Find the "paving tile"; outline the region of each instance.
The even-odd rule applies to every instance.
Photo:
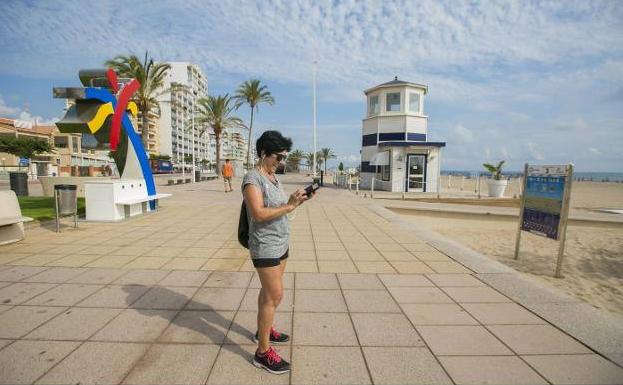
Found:
[[[360,241],[362,242],[356,242],[345,243],[344,245],[349,251],[351,253],[359,251],[366,252],[364,251],[374,250],[373,246],[369,243],[365,241]]]
[[[158,283],[158,285],[163,286],[179,286],[196,287],[200,287],[204,283],[208,276],[210,272],[200,271],[171,271],[167,276]]]
[[[127,246],[119,248],[115,248],[115,249],[110,251],[109,256],[137,256],[141,255],[145,253],[153,248],[152,246],[140,246],[136,245],[134,246]]]
[[[623,369],[608,361],[599,355],[592,354],[588,355],[539,355],[523,356],[522,358],[554,384],[619,384],[623,383]]]
[[[334,346],[358,346],[357,340],[349,315],[345,313],[294,313],[293,340],[293,345],[311,345]]]
[[[244,296],[240,305],[240,310],[249,311],[258,311],[258,298],[260,289],[248,289]],[[294,294],[293,290],[284,290],[283,297],[281,302],[277,308],[276,312],[289,312],[293,311],[293,302]],[[235,311],[237,309],[230,309]]]
[[[37,384],[114,384],[119,383],[146,351],[149,345],[133,343],[112,343],[86,342],[40,379]]]
[[[49,254],[35,254],[19,259],[14,260],[8,263],[9,265],[32,266],[48,266],[54,263],[55,261],[66,258],[67,256],[63,254],[60,255],[56,254]],[[97,258],[95,256],[91,258]]]
[[[412,251],[412,253],[415,257],[421,261],[425,261],[426,262],[431,261],[435,261],[446,262],[451,261],[453,260],[446,255],[438,251]]]
[[[311,273],[318,272],[318,265],[316,261],[303,261],[293,260],[288,262],[286,266],[286,272],[309,272]]]
[[[0,352],[0,384],[31,384],[51,368],[59,362],[80,344],[75,342],[37,341],[17,341]]]
[[[83,266],[89,268],[120,268],[133,260],[137,258],[137,256],[116,256],[111,255],[107,256],[103,256]]]
[[[437,273],[443,274],[454,273],[469,274],[473,272],[471,270],[456,262],[452,261],[426,261],[425,263],[432,269]]]
[[[48,259],[45,263],[46,266],[69,267],[82,267],[100,258],[102,256],[95,255],[91,255],[73,254],[75,255],[70,255],[59,258],[55,258],[50,255]]]
[[[333,290],[340,289],[336,275],[331,273],[296,273],[296,289],[322,289]]]
[[[42,267],[20,266],[4,269],[0,271],[0,281],[17,282],[24,279],[35,275],[45,271],[49,269],[48,267]]]
[[[253,340],[255,334],[257,330],[257,311],[238,311],[236,314],[228,332],[225,344],[238,344],[242,345],[249,344],[256,344]],[[292,336],[292,312],[275,312],[273,324],[278,331]]]
[[[401,243],[402,247],[409,251],[416,252],[432,252],[437,251],[435,248],[425,243]]]
[[[374,384],[447,384],[449,385],[453,383],[428,349],[423,347],[364,347],[363,350]]]
[[[377,251],[373,250],[367,250],[363,251],[357,250],[349,250],[349,253],[352,260],[357,264],[357,262],[384,262],[385,260],[382,254]]]
[[[297,290],[294,307],[297,312],[346,312],[347,308],[340,290]]]
[[[315,261],[317,257],[317,256],[314,250],[300,250],[291,246],[291,251],[290,251],[288,260],[292,260],[299,261],[308,260]]]
[[[482,326],[417,326],[416,329],[426,342],[435,355],[469,355],[473,356],[480,355],[512,355],[513,353],[500,342]]]
[[[409,321],[403,314],[387,313],[353,313],[351,316],[361,346],[424,346],[423,342],[414,328]]]
[[[492,325],[487,328],[518,354],[573,354],[590,353],[590,350],[583,345],[559,330],[550,325]]]
[[[410,261],[391,261],[391,264],[398,273],[403,274],[422,274],[435,273],[435,271],[428,266],[424,262]]]
[[[354,263],[347,261],[318,261],[318,271],[325,273],[359,273]]]
[[[253,273],[247,272],[223,272],[217,271],[212,273],[204,284],[205,287],[216,287],[239,288],[244,288],[248,287]]]
[[[186,307],[187,309],[200,310],[238,310],[246,289],[236,288],[200,288]]]
[[[79,303],[75,306],[82,307],[117,308],[125,308],[131,305],[146,292],[150,289],[146,286],[130,285],[126,285],[124,286],[107,286]]]
[[[64,311],[67,308],[57,307],[29,306],[16,306],[1,313],[0,316],[0,338],[18,338],[26,334]]]
[[[376,275],[372,274],[338,274],[338,278],[341,288],[345,290],[385,290],[385,288],[381,282]]]
[[[386,260],[391,261],[418,261],[418,259],[411,253],[407,251],[385,251],[381,250],[382,255],[384,256]]]
[[[241,267],[244,262],[246,258],[234,259],[222,259],[210,258],[201,268],[201,270],[206,270],[229,271],[237,271]]]
[[[289,374],[279,375],[271,374],[264,370],[257,368],[251,364],[256,347],[255,345],[247,345],[243,346],[233,345],[224,345],[220,351],[206,384],[247,384],[251,385],[260,384],[289,384]],[[290,348],[286,346],[279,346],[275,348],[286,361],[290,361]]]
[[[464,310],[459,306],[455,304],[403,304],[402,308],[409,319],[414,325],[476,325],[479,323],[474,319]]]
[[[355,264],[360,273],[382,273],[389,274],[398,272],[392,267],[392,265],[385,261],[355,261]]]
[[[178,313],[178,314],[158,339],[159,342],[178,342],[189,343],[222,344],[234,317],[234,312],[218,311],[191,311],[185,310]]]
[[[103,326],[120,313],[121,309],[105,309],[83,308],[69,308],[53,319],[26,335],[25,339],[67,340],[86,340]]]
[[[132,304],[132,308],[139,309],[168,309],[173,310],[183,308],[191,299],[197,290],[196,288],[188,287],[174,287],[154,286],[138,300]]]
[[[89,270],[88,269],[80,268],[50,268],[45,271],[30,277],[23,279],[23,282],[29,282],[52,283],[63,283]]]
[[[293,363],[291,384],[298,384],[372,384],[367,371],[366,365],[359,347],[329,347],[295,346],[292,352],[292,363]]]
[[[130,342],[154,342],[162,332],[169,324],[173,319],[178,311],[170,310],[130,309],[124,310],[102,329],[89,339],[99,341]]]
[[[344,261],[350,261],[349,253],[345,250],[319,250],[315,253],[318,260],[323,260]]]
[[[452,299],[444,293],[441,289],[434,287],[389,287],[388,290],[394,298],[399,304],[418,303],[453,303]]]
[[[484,287],[444,287],[442,290],[457,302],[462,303],[488,303],[511,302],[511,300],[490,287],[482,286]]]
[[[53,306],[72,306],[104,287],[103,285],[70,284],[61,284],[37,296],[24,303],[30,305]]]
[[[390,287],[431,287],[435,285],[427,278],[423,275],[407,274],[380,274],[379,277],[385,286]]]
[[[343,294],[350,312],[375,312],[379,313],[384,312],[400,312],[401,310],[387,291],[375,290],[344,290]]]
[[[178,255],[177,254],[176,258],[184,257],[182,258],[196,258],[203,259],[212,257],[216,252],[217,248],[190,247],[185,249]]]
[[[545,380],[518,357],[510,356],[486,357],[471,356],[462,357],[458,356],[454,357],[442,357],[438,358],[446,370],[457,384],[489,384],[512,385],[543,384],[549,383]]]
[[[109,284],[121,276],[127,273],[127,270],[119,269],[92,268],[88,271],[74,278],[66,283],[74,283],[97,284]]]
[[[125,379],[122,384],[203,384],[208,376],[219,350],[217,345],[175,344],[158,344],[151,347],[145,355],[140,360]]]
[[[0,289],[0,304],[9,305],[15,305],[23,303],[36,296],[47,291],[56,286],[56,284],[38,283],[18,282]]]
[[[443,287],[460,287],[481,286],[485,286],[482,282],[472,276],[468,274],[427,274],[427,278],[428,278],[434,283],[438,286]]]
[[[286,289],[293,289],[294,287],[294,273],[284,273],[282,277],[283,288]],[[249,286],[251,288],[261,288],[261,282],[257,273],[254,273]],[[255,269],[252,270],[255,271]]]
[[[317,242],[316,241],[315,246],[316,251],[329,250],[345,250],[345,249],[341,242],[323,242],[321,243]]]
[[[172,258],[163,257],[143,256],[139,256],[127,264],[122,267],[125,269],[159,269],[161,268],[172,260]]]
[[[142,285],[149,286],[157,284],[161,280],[168,274],[168,271],[140,270],[136,270],[134,271],[130,271],[125,274],[114,281],[113,280],[113,284],[118,285]]]
[[[544,320],[520,306],[514,303],[465,303],[461,305],[475,318],[483,324],[545,324]]]
[[[382,252],[403,252],[406,250],[399,243],[393,242],[389,241],[391,242],[374,242],[374,244],[375,248]]]
[[[185,258],[175,257],[169,261],[169,262],[162,266],[162,269],[169,270],[197,270],[207,262],[207,259],[195,258]]]
[[[16,340],[8,339],[0,339],[0,350],[1,350],[6,346],[14,342]]]
[[[142,256],[149,257],[153,257],[172,258],[180,255],[183,249],[182,247],[168,247],[158,246],[149,250],[142,254]]]

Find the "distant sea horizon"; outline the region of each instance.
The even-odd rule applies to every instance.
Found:
[[[623,183],[623,172],[574,172],[574,180],[583,181],[606,182],[616,182]],[[474,177],[479,173],[483,175],[489,174],[483,170],[474,171],[466,170],[442,170],[440,174],[444,175],[469,176]],[[523,174],[523,171],[506,171],[502,173],[505,176],[511,176],[515,177]]]

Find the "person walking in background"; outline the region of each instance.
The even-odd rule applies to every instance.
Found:
[[[256,150],[260,160],[256,168],[249,171],[243,178],[242,188],[249,226],[249,235],[248,244],[253,264],[257,271],[261,284],[258,300],[257,331],[255,338],[258,345],[253,361],[254,365],[275,374],[287,373],[290,369],[290,364],[282,358],[270,344],[286,343],[290,338],[286,334],[276,331],[273,325],[274,314],[283,297],[283,276],[289,249],[290,224],[287,215],[309,198],[303,189],[296,190],[288,198],[275,174],[277,167],[285,162],[285,158],[292,145],[292,141],[277,131],[265,131],[256,142]]]
[[[229,192],[233,191],[231,183],[232,179],[234,175],[233,165],[231,164],[230,159],[226,159],[225,163],[222,167],[222,174],[224,178],[225,190],[225,192]]]

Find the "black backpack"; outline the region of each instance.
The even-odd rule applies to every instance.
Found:
[[[238,241],[244,248],[249,249],[248,241],[249,243],[249,225],[246,205],[243,199],[240,213],[238,229]]]

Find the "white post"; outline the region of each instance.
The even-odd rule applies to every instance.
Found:
[[[194,107],[195,109],[194,98],[193,100],[191,121],[192,139],[192,176],[191,180],[192,180],[194,184],[196,182],[195,178],[196,172],[195,148],[195,133],[194,116],[195,112]]]
[[[480,177],[480,173],[478,173],[477,178],[477,189],[478,199],[482,198],[481,197],[481,188]]]
[[[372,178],[371,187],[371,195],[370,193],[371,198],[373,198],[375,183],[375,177],[373,174]]]
[[[357,176],[356,179],[356,194],[359,195],[359,176]]]
[[[452,175],[450,173],[448,176],[448,189],[450,192],[451,188],[451,179]]]
[[[519,217],[518,228],[516,238],[514,257],[515,260],[517,260],[519,255],[519,251],[521,234],[522,229],[524,209],[525,203],[525,196],[522,195],[521,198],[519,212]],[[527,179],[528,163],[526,163],[524,169],[524,184]]]
[[[348,180],[348,190],[351,191],[351,176],[349,173]]]
[[[182,116],[182,176],[185,184],[185,144],[184,139],[185,141],[185,134],[184,136],[185,131],[184,116]]]
[[[314,59],[313,66],[313,165],[312,163],[313,171],[313,177],[316,177],[316,155],[317,151],[316,136],[316,67],[317,63]]]
[[[562,210],[559,225],[558,233],[560,238],[560,242],[556,268],[555,273],[555,278],[562,278],[561,270],[562,268],[562,262],[564,255],[565,244],[566,238],[566,233],[568,218],[570,197],[573,174],[573,165],[569,164],[567,171],[567,178],[566,176],[564,195],[562,205]]]

